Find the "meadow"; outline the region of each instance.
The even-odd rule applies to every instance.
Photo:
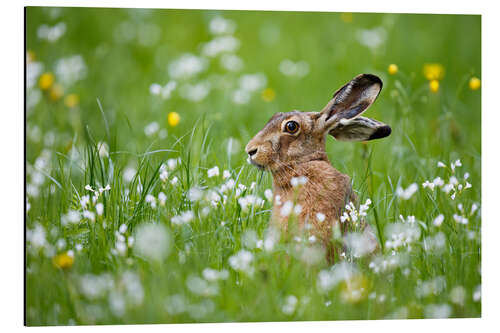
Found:
[[[111,9],[30,7],[26,9],[26,307],[26,325],[57,325],[328,320],[481,317],[481,16],[446,15]],[[363,143],[339,142],[329,137],[326,150],[334,167],[350,176],[363,208],[355,208],[345,217],[351,220],[365,219],[376,231],[380,249],[371,254],[362,241],[362,233],[354,231],[343,238],[335,233],[335,240],[346,249],[333,267],[327,263],[314,237],[286,237],[268,226],[273,197],[271,175],[247,164],[244,146],[275,112],[321,110],[335,90],[359,73],[373,73],[385,82],[381,94],[365,115],[390,124],[393,133],[387,138]]]

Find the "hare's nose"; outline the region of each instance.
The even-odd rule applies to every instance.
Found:
[[[258,149],[256,147],[255,149],[247,150],[248,155],[251,157],[257,153]]]

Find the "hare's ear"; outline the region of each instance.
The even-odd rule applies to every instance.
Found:
[[[391,134],[391,127],[383,123],[376,120],[360,116],[349,120],[341,120],[336,124],[334,128],[329,131],[329,134],[333,136],[336,140],[345,141],[365,141],[387,137]]]
[[[360,74],[345,85],[335,92],[332,99],[321,112],[324,119],[325,125],[327,128],[332,126],[339,121],[343,119],[351,119],[358,116],[371,106],[379,94],[383,85],[380,78],[371,74]]]

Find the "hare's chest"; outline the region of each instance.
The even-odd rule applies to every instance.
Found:
[[[345,205],[346,189],[339,187],[337,183],[325,179],[320,183],[311,182],[298,188],[292,188],[286,191],[280,190],[276,190],[273,206],[272,215],[272,221],[285,231],[289,230],[292,226],[301,231],[304,230],[322,238],[327,237],[332,225],[336,223],[339,219],[341,210]]]

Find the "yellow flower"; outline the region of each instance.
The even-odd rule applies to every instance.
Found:
[[[429,86],[430,90],[434,93],[437,93],[439,89],[439,81],[437,80],[432,80],[429,82]]]
[[[349,12],[345,12],[341,14],[341,20],[346,23],[351,23],[353,20],[353,14]]]
[[[357,303],[366,298],[368,291],[368,281],[362,274],[358,274],[343,282],[341,286],[341,296],[344,301],[348,303]]]
[[[469,82],[469,88],[472,90],[477,90],[479,89],[481,85],[481,81],[480,79],[476,77],[472,77]]]
[[[54,81],[54,76],[52,73],[48,72],[47,72],[43,74],[42,74],[39,79],[39,86],[41,90],[47,90],[53,85]]]
[[[79,96],[73,93],[66,96],[64,102],[67,107],[72,108],[78,105],[79,103]]]
[[[261,97],[264,101],[269,102],[273,101],[275,99],[276,95],[275,91],[271,88],[267,88],[263,90],[261,94]]]
[[[168,124],[173,127],[174,127],[178,125],[180,121],[180,115],[176,112],[169,112],[167,118]]]
[[[36,57],[35,53],[33,52],[35,51],[29,50],[27,52],[27,62],[30,63],[34,61],[35,61]]]
[[[444,76],[444,67],[440,64],[435,63],[437,64],[425,64],[423,70],[425,78],[430,81],[435,80],[442,80]]]
[[[390,64],[388,67],[388,71],[390,75],[395,75],[398,71],[398,66],[395,64]]]
[[[55,101],[59,100],[62,96],[64,92],[62,86],[58,84],[54,84],[50,90],[49,95],[50,99],[54,101]]]
[[[63,269],[67,269],[71,268],[74,262],[74,256],[69,254],[67,253],[69,252],[65,252],[58,255],[54,257],[52,261],[54,266],[57,268]]]

